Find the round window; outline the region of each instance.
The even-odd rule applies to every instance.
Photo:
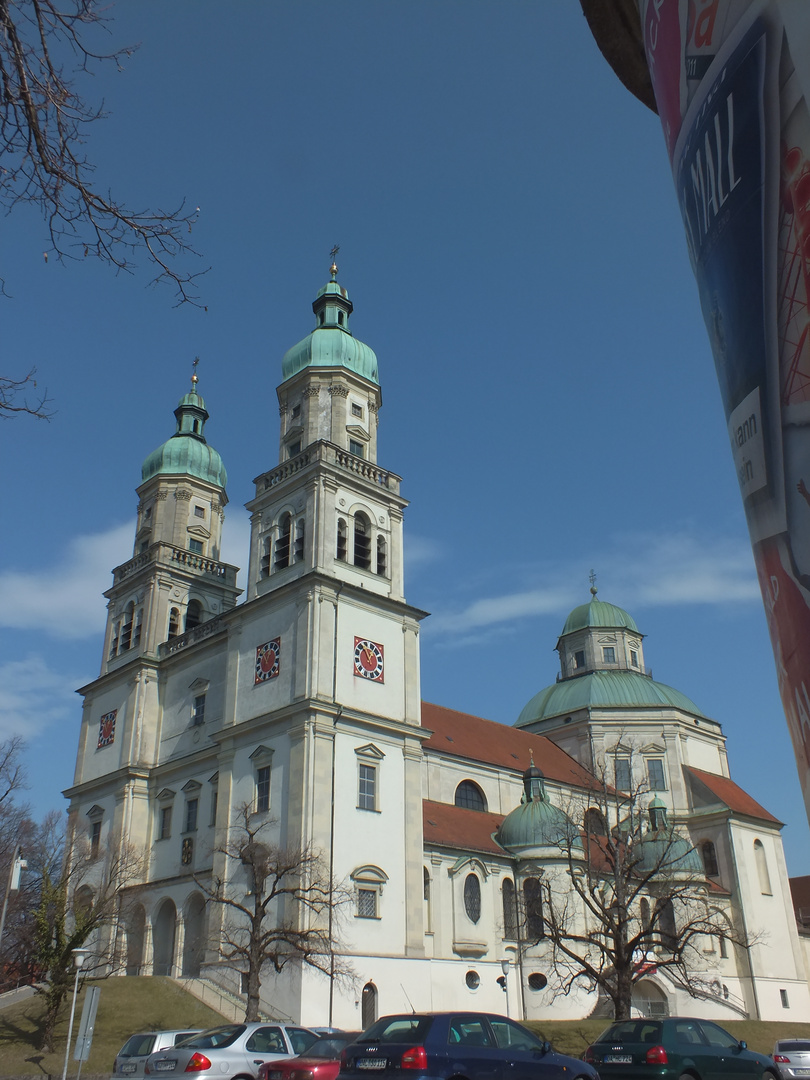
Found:
[[[528,984],[530,989],[534,991],[539,991],[543,989],[547,986],[547,978],[544,974],[537,972],[533,972],[528,977]]]
[[[466,984],[469,989],[474,990],[478,988],[480,984],[480,976],[475,970],[469,970],[466,974]]]

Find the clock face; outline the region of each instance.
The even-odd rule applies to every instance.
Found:
[[[114,742],[117,710],[114,710],[101,717],[99,726],[98,749],[111,744]]]
[[[384,663],[383,646],[366,639],[355,637],[354,658],[354,675],[373,681],[382,683],[384,679]]]
[[[280,665],[280,638],[276,638],[256,648],[256,654],[254,686],[275,678],[279,675]]]

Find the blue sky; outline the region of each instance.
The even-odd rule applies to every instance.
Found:
[[[23,419],[0,426],[5,473],[0,566],[0,734],[24,733],[36,812],[63,805],[59,791],[71,783],[81,704],[73,692],[99,672],[109,570],[131,556],[141,461],[174,431],[173,411],[199,355],[200,386],[211,416],[206,432],[230,473],[225,559],[245,566],[252,478],[277,462],[280,356],[312,328],[311,300],[328,277],[329,249],[340,243],[340,278],[356,304],[351,329],[378,354],[383,391],[378,460],[404,477],[407,598],[433,614],[422,630],[423,698],[507,723],[557,673],[556,639],[569,609],[588,599],[589,571],[596,570],[600,597],[629,609],[646,635],[645,658],[656,678],[681,690],[725,727],[733,777],[782,821],[790,874],[810,874],[810,844],[705,330],[688,261],[658,119],[627,93],[599,54],[575,0],[430,0],[285,3],[131,0],[112,7],[111,43],[141,45],[122,71],[97,74],[86,90],[111,113],[88,143],[100,186],[137,205],[201,207],[193,239],[203,255],[202,308],[176,307],[169,289],[150,289],[148,267],[117,276],[89,260],[63,266],[50,257],[44,224],[29,207],[3,222],[2,270],[11,297],[0,306],[2,370],[16,375],[34,364],[58,411],[50,425]]]

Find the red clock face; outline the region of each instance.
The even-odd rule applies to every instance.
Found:
[[[384,661],[383,646],[366,639],[355,637],[354,658],[354,675],[371,681],[384,682]]]
[[[280,670],[280,637],[257,647],[255,668],[254,685],[276,678]]]

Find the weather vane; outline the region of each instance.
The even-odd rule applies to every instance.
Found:
[[[591,588],[590,590],[593,597],[597,596],[596,580],[596,576],[595,572],[592,568],[589,575],[589,579],[591,584]]]
[[[337,244],[333,246],[330,252],[330,257],[331,261],[330,272],[332,276],[332,280],[336,280],[338,269],[336,262],[336,258],[341,246]]]
[[[192,376],[191,375],[192,389],[194,390],[198,381],[197,371],[197,367],[200,361],[200,357],[195,357],[192,365],[193,369]]]

